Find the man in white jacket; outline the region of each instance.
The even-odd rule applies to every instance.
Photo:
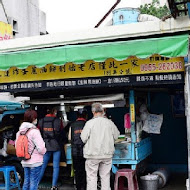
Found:
[[[112,158],[115,150],[114,145],[114,141],[119,138],[118,137],[120,133],[119,132],[117,128],[113,122],[105,117],[104,116],[104,110],[102,104],[98,103],[94,103],[93,105],[92,103],[92,112],[94,116],[92,119],[87,122],[86,123],[81,134],[81,138],[83,142],[84,144],[85,142],[84,149],[84,156],[86,159],[85,167],[87,175],[87,190],[97,190],[97,175],[99,169],[99,173],[101,180],[101,189],[104,190],[110,190],[110,173],[112,162]]]

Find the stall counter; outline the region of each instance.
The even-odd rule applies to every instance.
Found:
[[[113,164],[118,166],[118,165],[122,164],[123,165],[131,165],[132,170],[133,169],[136,169],[136,165],[147,157],[152,153],[152,147],[151,138],[146,138],[137,143],[127,142],[128,141],[117,142],[115,145],[115,152],[113,156]],[[66,156],[67,164],[72,164],[71,149],[71,144],[67,144],[66,147]],[[134,146],[131,145],[135,144],[134,145]],[[134,149],[132,148],[135,147]]]

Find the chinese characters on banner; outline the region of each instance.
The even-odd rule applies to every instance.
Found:
[[[86,61],[84,64],[78,64],[68,63],[60,65],[49,64],[42,68],[38,68],[32,65],[24,69],[20,69],[13,67],[6,71],[0,71],[0,90],[3,91],[25,90],[29,89],[58,88],[76,88],[81,87],[104,86],[115,86],[113,85],[121,86],[153,84],[176,83],[184,83],[184,60],[182,57],[176,58],[168,58],[162,57],[158,55],[154,55],[146,59],[139,59],[135,57],[130,57],[122,61],[118,61],[112,58],[107,59],[103,62],[95,62],[91,60]]]
[[[164,73],[183,72],[184,70],[184,58],[168,58],[162,57],[158,55],[153,56],[146,59],[138,59],[135,57],[131,57],[127,59],[122,61],[118,61],[114,59],[110,58],[102,62],[87,61],[83,64],[76,64],[70,63],[59,65],[49,64],[42,68],[38,68],[35,66],[30,66],[24,69],[20,69],[13,67],[6,71],[0,71],[0,81],[3,81],[4,83],[9,82],[31,81],[44,80],[68,79],[73,78],[85,78],[94,77],[117,76],[122,76],[139,75],[139,80],[141,80],[140,75],[144,74],[160,73]],[[143,80],[152,80],[151,79],[141,79]]]
[[[0,84],[0,90],[3,91],[15,91],[23,90],[44,89],[49,89],[70,88],[91,87],[97,87],[118,86],[126,86],[145,85],[162,84],[166,84],[183,83],[184,81],[184,75],[181,71],[176,73],[168,74],[153,74],[138,76],[139,75],[121,76],[116,76],[105,77],[87,78],[69,79],[47,80],[35,81],[31,82],[27,81],[10,83],[6,83]]]

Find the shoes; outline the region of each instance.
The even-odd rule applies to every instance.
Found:
[[[58,187],[52,187],[51,190],[58,190]]]

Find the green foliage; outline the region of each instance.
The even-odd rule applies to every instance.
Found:
[[[175,0],[176,3],[182,3],[175,6],[178,8],[176,9],[181,10],[185,10],[186,9],[186,5],[185,1],[184,4],[182,0]],[[179,12],[179,16],[183,16],[186,15],[185,12]]]
[[[153,0],[152,3],[148,4],[141,5],[139,9],[142,15],[143,14],[147,14],[155,16],[161,19],[162,17],[170,15],[170,12],[166,5],[162,6],[160,6],[160,1],[158,0]]]

